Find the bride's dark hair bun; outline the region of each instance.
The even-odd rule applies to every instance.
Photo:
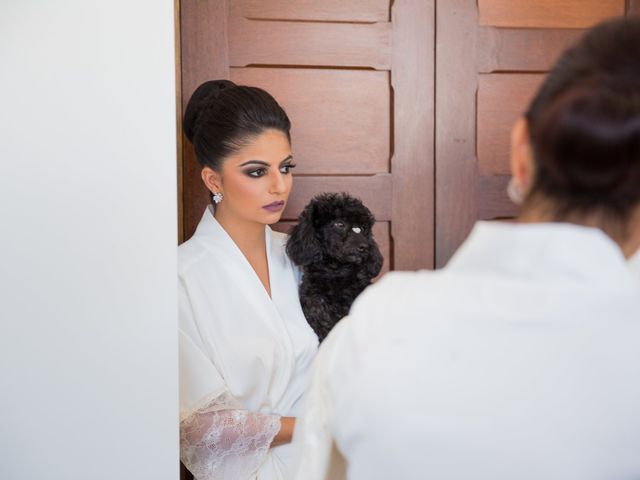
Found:
[[[193,93],[186,107],[183,122],[183,128],[185,135],[194,146],[197,160],[203,166],[218,170],[224,158],[246,145],[251,139],[269,129],[279,130],[290,139],[290,121],[283,109],[269,93],[257,87],[239,86],[228,80],[211,80],[200,85]]]
[[[189,141],[193,142],[194,133],[199,120],[204,112],[218,97],[222,90],[235,87],[234,83],[228,80],[211,80],[202,84],[194,91],[187,105],[185,112],[183,123],[183,127],[185,134]]]
[[[530,194],[530,199],[539,194],[553,201],[561,215],[569,215],[573,212],[585,213],[598,210],[624,219],[640,202],[640,55],[640,19],[626,18],[604,23],[587,33],[579,43],[562,56],[533,100],[526,115],[528,122],[536,169],[535,179]]]

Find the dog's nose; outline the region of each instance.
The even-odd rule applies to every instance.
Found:
[[[359,245],[358,247],[358,251],[361,253],[365,252],[367,250],[367,246],[365,245]]]

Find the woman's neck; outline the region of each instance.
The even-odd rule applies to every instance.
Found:
[[[253,257],[260,252],[265,252],[265,225],[259,223],[242,220],[225,209],[217,207],[215,210],[214,216],[217,221],[232,239],[246,257]]]
[[[534,204],[525,205],[517,219],[521,223],[544,223],[561,222],[600,229],[618,244],[626,258],[630,258],[640,247],[640,206],[636,207],[625,222],[619,219],[615,219],[605,211],[595,211],[583,214],[573,213],[559,218],[555,212],[554,205],[550,202],[538,202]]]

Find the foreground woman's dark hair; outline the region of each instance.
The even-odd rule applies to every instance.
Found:
[[[552,206],[551,216],[558,221],[581,221],[585,215],[594,216],[603,223],[603,229],[614,238],[623,239],[627,234],[625,226],[640,198],[640,19],[625,18],[604,23],[587,33],[580,43],[564,54],[548,77],[526,112],[536,171],[535,178],[524,206],[540,206],[540,200]]]

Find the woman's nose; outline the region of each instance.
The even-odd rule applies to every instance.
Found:
[[[283,193],[286,189],[286,185],[284,175],[278,171],[274,175],[272,179],[271,186],[271,193]]]

